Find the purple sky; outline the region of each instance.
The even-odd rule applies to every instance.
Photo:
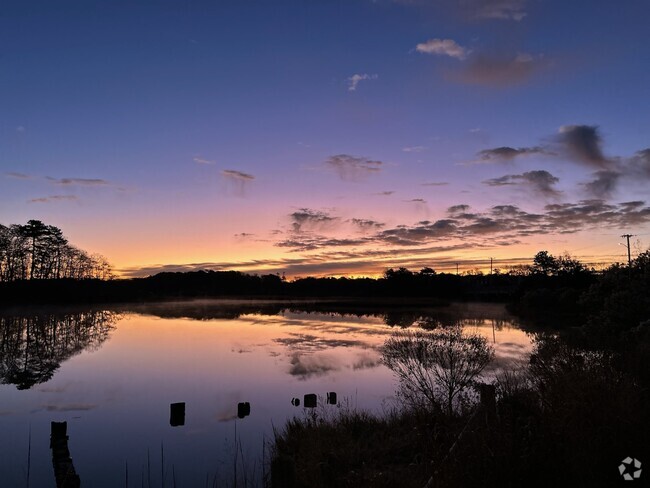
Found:
[[[393,266],[484,269],[493,256],[501,268],[546,249],[555,254],[569,252],[589,262],[624,260],[621,233],[632,233],[635,252],[650,244],[650,32],[647,26],[650,6],[646,0],[606,1],[485,0],[171,1],[10,1],[3,3],[0,19],[0,224],[22,223],[33,218],[61,227],[72,243],[91,252],[101,252],[125,275],[144,275],[163,269],[240,269],[245,271],[348,275],[375,274]]]

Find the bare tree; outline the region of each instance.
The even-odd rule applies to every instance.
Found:
[[[98,254],[90,255],[86,252],[70,245],[60,229],[37,220],[31,220],[25,225],[12,225],[8,227],[0,224],[0,282],[31,279],[57,279],[62,278],[85,279],[91,278],[102,279],[110,279],[114,277],[111,267],[106,258]]]
[[[447,412],[451,415],[453,411],[453,404],[455,397],[475,380],[494,356],[494,351],[485,338],[477,334],[464,333],[461,326],[455,326],[448,328],[431,331],[398,331],[384,343],[382,350],[384,364],[395,373],[400,382],[401,393],[411,405],[416,406],[425,403],[434,408],[446,403]]]

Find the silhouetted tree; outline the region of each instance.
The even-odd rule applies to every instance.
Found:
[[[536,274],[541,274],[546,276],[550,276],[556,274],[559,268],[559,264],[556,258],[547,251],[539,251],[535,256],[533,260],[532,272]]]
[[[402,394],[411,405],[416,406],[424,402],[434,409],[444,402],[450,416],[453,412],[453,403],[456,396],[474,381],[493,357],[494,351],[485,338],[477,334],[465,334],[460,326],[455,326],[430,332],[420,331],[399,331],[389,338],[382,347],[383,361],[398,377]]]
[[[96,254],[91,256],[85,252],[70,245],[60,229],[37,220],[30,220],[24,225],[0,226],[0,282],[6,282],[29,279],[57,279],[64,278],[83,279],[90,278],[109,279],[113,277],[110,265],[104,257]]]

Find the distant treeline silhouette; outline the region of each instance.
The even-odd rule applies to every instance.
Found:
[[[640,254],[629,266],[615,265],[602,272],[596,272],[569,256],[555,257],[544,250],[535,255],[532,265],[518,267],[508,272],[485,275],[479,272],[463,275],[436,272],[428,267],[416,272],[404,268],[388,269],[381,278],[321,278],[309,277],[288,281],[275,274],[253,275],[235,271],[164,272],[144,278],[103,280],[96,278],[23,279],[0,283],[0,303],[8,304],[29,303],[82,303],[150,301],[170,299],[182,299],[228,297],[250,298],[259,297],[284,299],[305,298],[382,299],[388,297],[425,301],[430,304],[472,300],[510,302],[513,311],[519,314],[533,314],[580,315],[584,304],[583,295],[592,287],[613,281],[624,287],[643,278],[650,256],[650,251]],[[40,276],[42,263],[38,259],[33,275],[28,266],[27,275]],[[645,283],[637,283],[638,290],[647,290]]]
[[[45,224],[38,220],[30,220],[24,225],[15,224],[8,226],[0,225],[0,282],[9,282],[18,280],[37,279],[86,279],[90,278],[107,279],[112,277],[111,267],[108,262],[103,256],[96,254],[90,255],[86,252],[71,245],[65,237],[60,229],[54,226]]]
[[[59,228],[31,219],[26,225],[0,226],[0,304],[39,303],[83,303],[148,301],[157,300],[226,297],[304,298],[383,299],[387,297],[426,301],[430,304],[472,300],[508,302],[515,313],[523,315],[563,315],[575,317],[597,309],[607,287],[630,287],[628,296],[636,296],[635,301],[624,306],[620,313],[628,314],[644,303],[650,291],[646,282],[650,260],[650,251],[643,252],[627,266],[616,264],[599,273],[569,255],[556,257],[545,251],[537,252],[531,264],[486,274],[479,271],[463,274],[438,273],[429,266],[415,272],[404,267],[387,269],[381,278],[311,277],[286,280],[277,274],[255,275],[234,271],[163,272],[146,278],[114,279],[110,266],[104,257],[88,254],[70,245]]]

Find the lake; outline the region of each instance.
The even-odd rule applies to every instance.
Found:
[[[317,394],[320,414],[333,414],[341,405],[378,412],[395,406],[396,383],[390,371],[381,364],[379,348],[387,337],[397,329],[408,326],[437,327],[460,322],[468,330],[482,333],[496,349],[491,371],[527,359],[533,339],[500,304],[455,304],[445,307],[404,307],[389,310],[323,301],[286,304],[267,301],[228,301],[210,300],[85,308],[59,308],[4,311],[0,316],[0,485],[8,487],[56,487],[55,469],[74,469],[84,487],[150,486],[187,487],[218,486],[260,486],[274,428],[281,428],[289,417],[305,415],[304,394]],[[67,422],[67,446],[50,448],[51,422]],[[170,404],[184,403],[184,416],[170,417]],[[250,414],[238,419],[238,403],[250,404]],[[327,392],[337,393],[336,405],[326,404]],[[291,405],[294,398],[300,399],[301,406]]]

